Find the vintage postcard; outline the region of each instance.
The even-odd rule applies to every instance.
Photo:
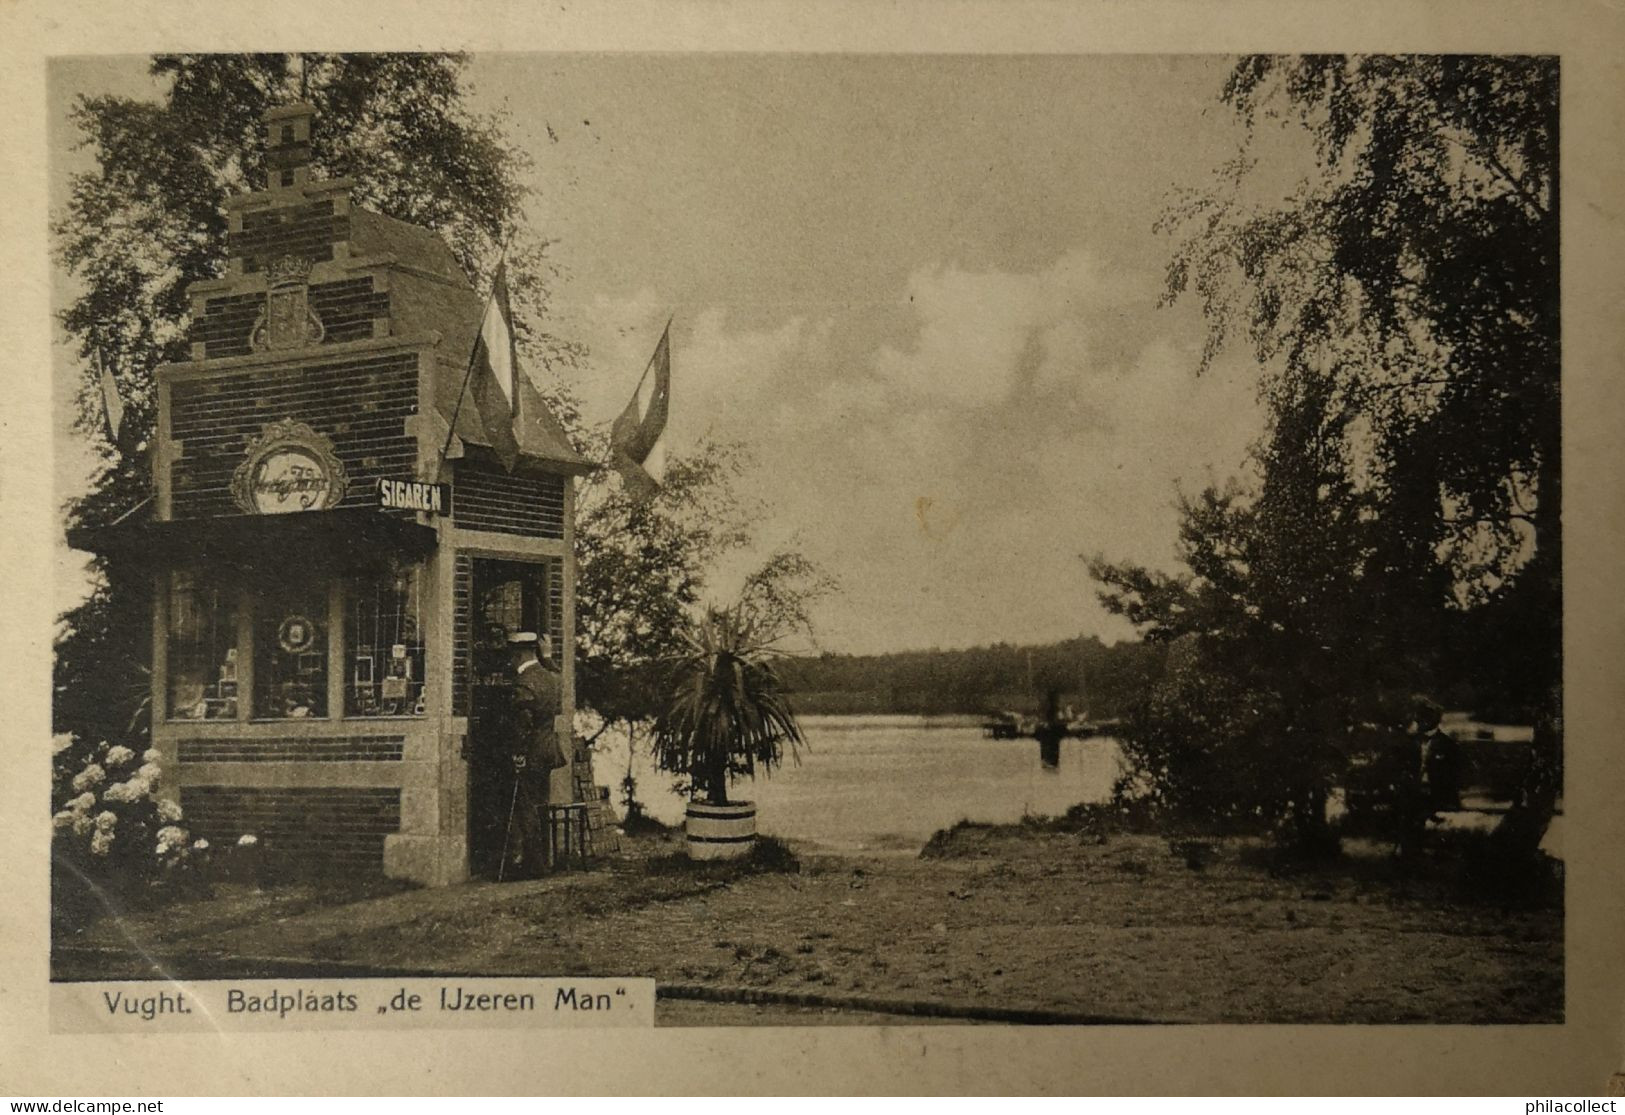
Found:
[[[8,877],[35,896],[7,926],[6,1044],[0,1091],[120,1086],[60,1052],[167,1034],[161,1091],[1467,1091],[1599,1093],[1625,1053],[1618,1025],[1617,505],[1620,346],[1618,14],[1573,4],[1545,22],[1506,5],[1497,35],[1470,33],[1467,8],[1421,5],[1383,34],[1332,31],[1289,5],[1202,9],[1180,33],[1122,24],[1133,8],[954,6],[876,18],[866,39],[819,5],[793,36],[752,8],[596,9],[558,15],[449,6],[411,37],[248,32],[205,42],[163,19],[131,39],[79,38],[27,6],[9,15],[36,52],[7,118],[41,142],[6,153],[34,230],[7,244],[38,295],[7,309],[32,367],[8,408],[4,482],[15,552],[9,681],[35,711],[18,722]],[[782,1083],[727,1068],[787,1039]],[[346,1076],[339,1052],[389,1033],[383,1063]],[[646,1070],[624,1076],[627,1027]],[[191,1061],[204,1034],[232,1054]]]

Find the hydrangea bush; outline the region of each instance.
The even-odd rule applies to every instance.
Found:
[[[160,881],[176,881],[207,860],[210,853],[207,841],[191,837],[178,804],[158,797],[162,774],[156,749],[139,754],[130,747],[104,742],[67,744],[58,748],[54,761],[52,850],[55,903],[59,916],[82,922],[116,904],[125,904]]]

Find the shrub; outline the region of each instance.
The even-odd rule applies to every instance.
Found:
[[[53,764],[52,809],[53,920],[65,929],[79,926],[101,914],[144,901],[160,885],[187,886],[202,878],[196,868],[211,855],[206,840],[192,840],[179,806],[156,795],[162,776],[155,749],[139,755],[129,746],[99,741],[67,743],[56,751]]]

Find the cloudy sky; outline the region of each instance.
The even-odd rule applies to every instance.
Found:
[[[1156,307],[1171,242],[1151,229],[1174,186],[1204,184],[1241,137],[1215,99],[1228,65],[1222,58],[587,54],[480,56],[469,71],[478,107],[506,111],[511,138],[534,157],[532,225],[559,242],[554,255],[566,269],[553,329],[590,345],[592,360],[573,380],[592,420],[609,421],[625,402],[668,316],[674,315],[672,451],[710,435],[745,441],[757,462],[743,486],[767,507],[762,546],[795,543],[840,579],[844,590],[820,610],[820,643],[832,650],[870,651],[1129,633],[1098,607],[1080,554],[1098,552],[1167,566],[1172,557],[1175,489],[1234,474],[1257,427],[1256,371],[1239,353],[1197,378],[1201,321],[1194,306]],[[138,87],[140,69],[99,66],[60,74],[56,86]]]

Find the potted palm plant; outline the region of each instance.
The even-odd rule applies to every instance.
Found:
[[[794,759],[803,736],[774,664],[771,634],[750,607],[740,606],[711,609],[685,633],[685,648],[672,665],[669,700],[654,724],[654,752],[659,769],[685,777],[691,797],[685,820],[689,854],[693,859],[722,859],[748,855],[756,835],[756,808],[754,802],[729,800],[728,789],[736,778],[770,772],[782,762],[786,743]]]

